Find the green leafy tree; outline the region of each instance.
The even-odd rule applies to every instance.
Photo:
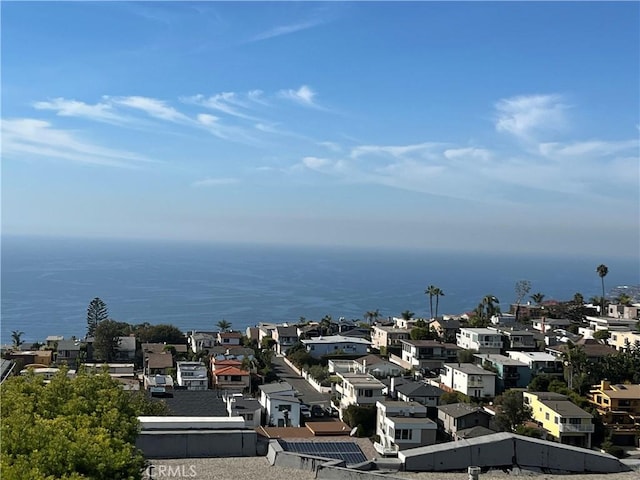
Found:
[[[117,381],[104,374],[94,375],[79,371],[76,378],[68,378],[65,367],[47,385],[34,374],[10,378],[3,384],[0,394],[0,400],[2,404],[0,428],[2,439],[0,460],[3,478],[22,480],[43,480],[58,479],[69,480],[90,479],[94,480],[141,479],[145,461],[142,454],[134,445],[138,432],[137,416],[149,414],[166,414],[166,408],[161,405],[151,405],[143,395],[134,396],[122,389]]]
[[[446,392],[441,395],[440,400],[440,404],[444,405],[458,403],[471,403],[471,399],[467,396],[460,392],[454,391],[452,392]]]
[[[523,395],[521,391],[513,390],[508,390],[501,395],[495,398],[496,412],[494,419],[495,424],[500,431],[515,432],[518,426],[527,420],[531,420],[531,408],[523,402]]]
[[[123,331],[122,323],[111,320],[104,320],[99,323],[95,330],[94,335],[93,350],[94,360],[103,361],[107,363],[111,362],[115,359],[120,341]]]
[[[624,293],[620,293],[615,299],[615,302],[620,305],[626,306],[630,306],[632,302],[632,297]]]
[[[610,332],[607,330],[601,330],[594,332],[593,337],[594,339],[603,340],[610,338]]]
[[[343,419],[351,428],[358,427],[357,434],[360,437],[371,437],[375,432],[375,426],[377,411],[376,405],[370,405],[360,406],[351,404],[343,412]]]
[[[98,325],[102,322],[108,319],[108,310],[107,306],[103,300],[96,296],[89,304],[87,311],[87,336],[93,336]]]
[[[601,310],[600,315],[605,315],[605,288],[604,279],[608,273],[608,268],[605,264],[601,264],[597,266],[596,271],[601,280],[602,288],[602,293]]]
[[[144,324],[133,327],[133,330],[136,337],[141,343],[153,343],[182,344],[186,344],[186,337],[182,331],[173,325],[167,324],[149,325],[151,324]]]
[[[410,336],[411,340],[432,340],[437,339],[437,334],[428,328],[424,327],[414,327],[410,332]]]
[[[475,357],[474,356],[474,352],[469,350],[462,349],[457,351],[457,356],[458,362],[463,363],[473,363]]]
[[[222,331],[220,332],[225,332],[229,330],[231,327],[232,326],[231,323],[223,319],[217,323],[217,327]]]
[[[11,335],[12,339],[13,345],[16,348],[20,348],[20,347],[24,342],[22,339],[22,335],[25,333],[21,331],[14,330]]]
[[[531,289],[531,282],[527,280],[521,280],[516,282],[515,287],[516,298],[515,321],[517,322],[519,321],[520,305],[523,299],[523,298],[527,296]]]
[[[547,392],[551,381],[551,376],[544,374],[538,375],[533,378],[527,387],[529,391],[534,392]]]

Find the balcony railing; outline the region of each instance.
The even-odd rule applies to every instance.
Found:
[[[594,433],[594,424],[559,424],[559,431],[562,433]]]
[[[378,453],[386,456],[397,455],[399,449],[397,445],[390,446],[388,447],[381,444],[377,442],[374,442],[374,448]]]

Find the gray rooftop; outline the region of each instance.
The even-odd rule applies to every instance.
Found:
[[[443,390],[435,386],[426,384],[421,382],[409,382],[398,386],[394,389],[400,393],[407,396],[420,397],[432,396],[437,397],[441,396],[444,392]]]
[[[463,403],[454,403],[456,404],[441,405],[437,407],[439,411],[441,411],[450,416],[454,418],[460,418],[467,415],[477,413],[483,413],[487,415],[491,415],[486,412],[480,407],[469,404]]]
[[[170,416],[202,416],[227,417],[228,413],[223,399],[219,397],[216,391],[212,390],[203,390],[199,391],[187,390],[173,390],[170,397],[159,398],[155,397],[150,397],[152,401],[165,403],[170,411]]]
[[[524,363],[506,356],[499,354],[474,354],[474,357],[481,359],[481,360],[504,365],[518,366],[523,367],[528,367],[528,365]]]
[[[293,390],[295,389],[287,382],[275,382],[268,384],[259,386],[259,389],[266,394],[270,394],[275,393]]]
[[[484,369],[477,365],[469,363],[445,363],[444,366],[452,368],[452,369],[460,371],[469,375],[491,375],[495,376],[495,373]]]

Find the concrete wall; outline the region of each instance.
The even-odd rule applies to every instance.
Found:
[[[316,479],[339,480],[380,480],[384,479],[391,480],[400,480],[400,477],[393,476],[379,472],[373,471],[364,471],[332,466],[320,465],[316,473]]]
[[[469,466],[495,467],[516,466],[524,468],[531,467],[552,472],[599,473],[612,473],[629,470],[626,466],[613,456],[585,449],[508,433],[499,433],[482,437],[400,451],[398,457],[404,464],[405,471],[433,471],[464,470]]]
[[[202,430],[200,431],[144,431],[139,434],[136,441],[136,445],[143,453],[146,458],[199,458],[256,456],[257,433],[253,430]]]
[[[269,443],[267,455],[267,459],[272,466],[274,465],[282,467],[311,471],[316,471],[320,465],[325,464],[335,466],[345,467],[346,465],[344,461],[313,456],[297,454],[298,453],[284,451],[276,439]]]

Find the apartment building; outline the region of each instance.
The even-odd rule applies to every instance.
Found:
[[[603,379],[600,384],[591,389],[587,396],[591,404],[595,406],[612,438],[613,442],[620,445],[635,445],[640,432],[640,384],[613,384]]]
[[[375,405],[377,401],[384,400],[383,390],[387,388],[384,384],[371,375],[367,374],[351,373],[337,373],[340,379],[339,383],[335,385],[336,392],[339,399],[339,407],[341,411],[351,405]]]
[[[523,396],[523,402],[531,407],[533,420],[543,427],[550,438],[561,443],[586,448],[591,448],[591,440],[594,429],[593,419],[592,415],[573,403],[564,395],[551,392],[532,392],[524,391]]]
[[[426,369],[432,370],[442,368],[445,363],[457,361],[457,353],[460,349],[457,345],[442,343],[432,340],[401,340],[402,349],[400,358],[394,355],[390,355],[389,360],[407,369],[413,369],[417,370]]]
[[[441,376],[441,384],[447,389],[460,392],[468,396],[477,398],[488,397],[494,397],[496,393],[496,373],[488,371],[474,364],[468,363],[459,363],[455,364],[444,364],[445,371]]]
[[[374,447],[379,454],[386,455],[397,455],[398,451],[410,448],[432,445],[436,443],[436,436],[437,426],[435,422],[427,417],[427,407],[416,402],[411,402],[385,400],[376,402],[377,409],[376,432],[380,440],[374,443]]]
[[[177,384],[182,387],[184,387],[188,390],[207,390],[209,386],[207,371],[207,368],[203,362],[189,362],[185,361],[183,362],[177,362],[176,366],[177,370]]]
[[[479,353],[500,353],[503,347],[502,335],[495,330],[487,328],[461,328],[459,333],[456,336],[457,346],[464,349],[477,351]]]

